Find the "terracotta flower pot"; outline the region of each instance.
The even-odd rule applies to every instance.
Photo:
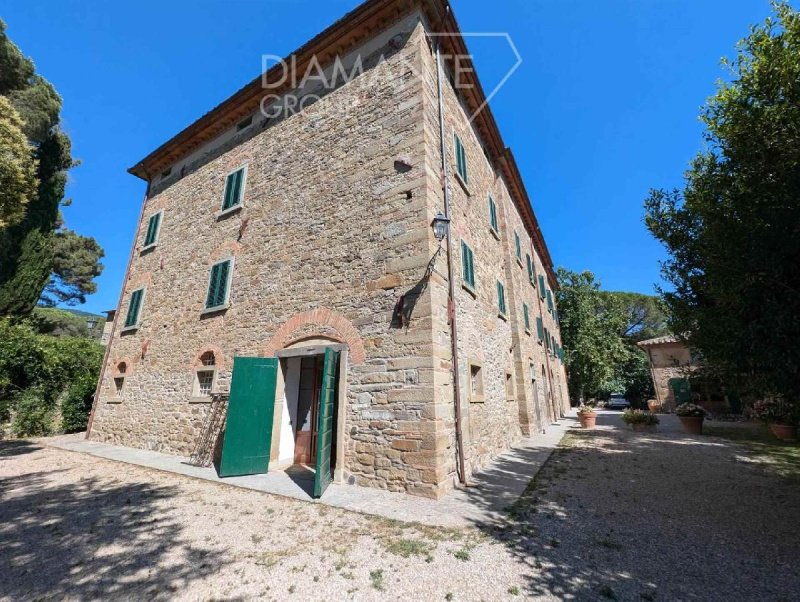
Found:
[[[701,435],[703,431],[703,425],[704,419],[703,417],[687,416],[679,416],[680,421],[686,433],[696,435]]]
[[[630,425],[633,431],[638,432],[649,433],[653,433],[657,432],[657,425],[651,424],[634,423]]]
[[[786,425],[774,423],[770,423],[769,428],[776,437],[782,440],[789,441],[796,440],[798,430],[796,426]]]
[[[653,413],[659,413],[661,410],[661,403],[660,403],[656,400],[648,400],[647,404],[648,406],[649,411]]]
[[[578,418],[580,423],[583,428],[591,429],[595,427],[597,415],[595,411],[590,413],[586,413],[578,414]]]

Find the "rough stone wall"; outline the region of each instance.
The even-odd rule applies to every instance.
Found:
[[[441,489],[433,455],[441,422],[427,412],[433,398],[434,367],[431,347],[431,304],[429,291],[419,286],[434,247],[428,219],[423,137],[421,82],[411,72],[424,42],[417,18],[399,24],[402,40],[383,47],[387,61],[332,92],[302,112],[281,121],[193,169],[147,199],[121,309],[121,325],[133,290],[147,286],[138,330],[128,333],[114,331],[91,439],[188,456],[199,435],[209,404],[192,402],[192,385],[198,357],[212,346],[218,353],[217,392],[228,390],[234,355],[271,355],[277,346],[305,337],[324,336],[350,344],[346,405],[344,476],[355,475],[358,484],[436,497]],[[201,316],[212,262],[228,256],[235,257],[228,310]],[[218,218],[226,174],[244,164],[249,166],[242,210]],[[149,215],[164,210],[157,248],[140,254]],[[122,360],[128,364],[122,397],[113,395],[114,369]],[[402,319],[394,313],[400,295],[406,295]],[[395,163],[401,157],[411,162],[410,170]],[[352,349],[361,345],[361,357]]]
[[[544,392],[534,398],[534,386],[541,386],[541,376],[531,380],[531,363],[538,375],[544,360],[544,348],[536,337],[536,318],[539,314],[535,287],[529,283],[525,254],[535,252],[504,180],[487,158],[477,134],[446,73],[443,78],[446,150],[451,200],[451,224],[459,345],[458,350],[464,438],[468,474],[478,470],[499,453],[507,449],[524,434],[538,433],[552,420],[545,407]],[[441,371],[436,390],[436,412],[449,423],[454,420],[453,387],[450,376],[452,358],[447,310],[447,278],[445,261],[439,261],[439,270],[432,282],[434,354]],[[428,162],[429,220],[445,206],[440,176],[439,114],[435,55],[430,48],[423,56],[426,158]],[[475,290],[463,285],[461,241],[469,245],[474,255]],[[456,175],[454,134],[458,135],[465,147],[468,169],[468,182],[464,183]],[[442,470],[455,471],[455,444],[452,431],[439,450],[445,461]],[[470,381],[471,365],[480,366],[484,395],[473,395]],[[505,317],[499,316],[496,286],[498,278],[505,284],[507,312]],[[493,233],[490,228],[488,198],[491,194],[497,206],[500,232]],[[514,256],[514,230],[519,233],[522,247],[521,266]],[[529,305],[531,326],[530,333],[525,332],[522,305],[523,301]],[[506,375],[511,374],[513,393],[506,395]],[[540,259],[537,273],[544,273]]]
[[[654,380],[654,386],[657,392],[657,399],[660,400],[664,411],[672,411],[675,407],[675,396],[669,385],[669,380],[673,378],[686,378],[692,369],[691,355],[689,350],[680,343],[669,343],[650,347],[649,352]]]

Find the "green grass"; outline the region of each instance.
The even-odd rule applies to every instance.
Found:
[[[435,546],[428,542],[418,539],[402,538],[390,539],[386,538],[383,542],[384,547],[391,553],[406,558],[413,556],[428,556]]]
[[[385,588],[384,583],[384,575],[382,569],[378,569],[370,572],[370,580],[373,588],[379,591],[384,591]]]
[[[800,479],[800,445],[796,442],[785,442],[778,439],[764,425],[754,425],[750,427],[740,427],[724,426],[706,423],[703,430],[705,435],[727,439],[744,445],[752,451],[758,459],[762,461],[767,469],[784,477]]]

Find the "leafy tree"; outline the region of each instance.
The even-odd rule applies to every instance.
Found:
[[[5,97],[0,96],[0,230],[17,223],[23,218],[26,206],[31,198],[35,195],[38,183],[36,177],[37,164],[32,155],[32,150],[23,131],[24,123],[19,114]]]
[[[562,341],[566,354],[570,392],[575,402],[599,394],[614,376],[617,365],[626,358],[626,349],[620,334],[625,328],[625,315],[622,304],[614,297],[603,295],[593,274],[587,270],[579,274],[559,267],[558,274],[560,289],[557,293]]]
[[[103,266],[99,261],[105,254],[94,238],[81,236],[68,229],[58,230],[52,240],[54,247],[54,260],[51,277],[40,299],[42,305],[51,306],[61,303],[71,305],[85,302],[85,296],[95,292],[97,287],[93,280],[102,273]]]
[[[15,224],[0,231],[0,315],[29,316],[49,282],[45,302],[82,302],[85,295],[94,292],[95,286],[90,279],[103,269],[99,262],[103,254],[96,242],[62,229],[59,207],[64,201],[66,171],[76,164],[71,156],[71,145],[68,136],[59,129],[60,98],[52,86],[35,72],[33,64],[6,36],[4,23],[0,22],[0,95],[12,104],[23,120],[22,128],[32,146],[32,159],[37,161],[38,186],[29,199],[24,217]],[[68,258],[64,255],[74,251],[76,256]],[[0,144],[6,144],[3,136]]]
[[[614,297],[622,304],[626,319],[623,331],[619,333],[627,342],[634,343],[670,333],[667,323],[666,309],[661,299],[655,296],[638,293],[613,291],[603,293],[604,295]]]
[[[738,382],[739,390],[754,395],[777,394],[794,403],[800,402],[800,231],[800,15],[784,2],[772,5],[776,15],[753,29],[738,45],[736,58],[724,62],[731,71],[730,81],[721,83],[702,111],[707,149],[693,159],[682,191],[653,190],[645,203],[645,222],[652,234],[665,245],[670,257],[661,265],[664,276],[675,289],[662,292],[674,333],[684,333],[691,347],[701,352],[705,362],[730,383]]]

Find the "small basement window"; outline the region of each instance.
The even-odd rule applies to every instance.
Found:
[[[481,365],[470,363],[469,367],[470,373],[470,401],[477,402],[484,400],[483,375]]]
[[[513,375],[511,371],[506,371],[505,376],[505,382],[506,400],[514,400],[515,396],[514,395],[514,390]]]
[[[193,390],[193,397],[210,397],[213,391],[216,373],[216,359],[213,351],[206,351],[200,358],[200,363],[202,367],[195,372],[195,380]]]

